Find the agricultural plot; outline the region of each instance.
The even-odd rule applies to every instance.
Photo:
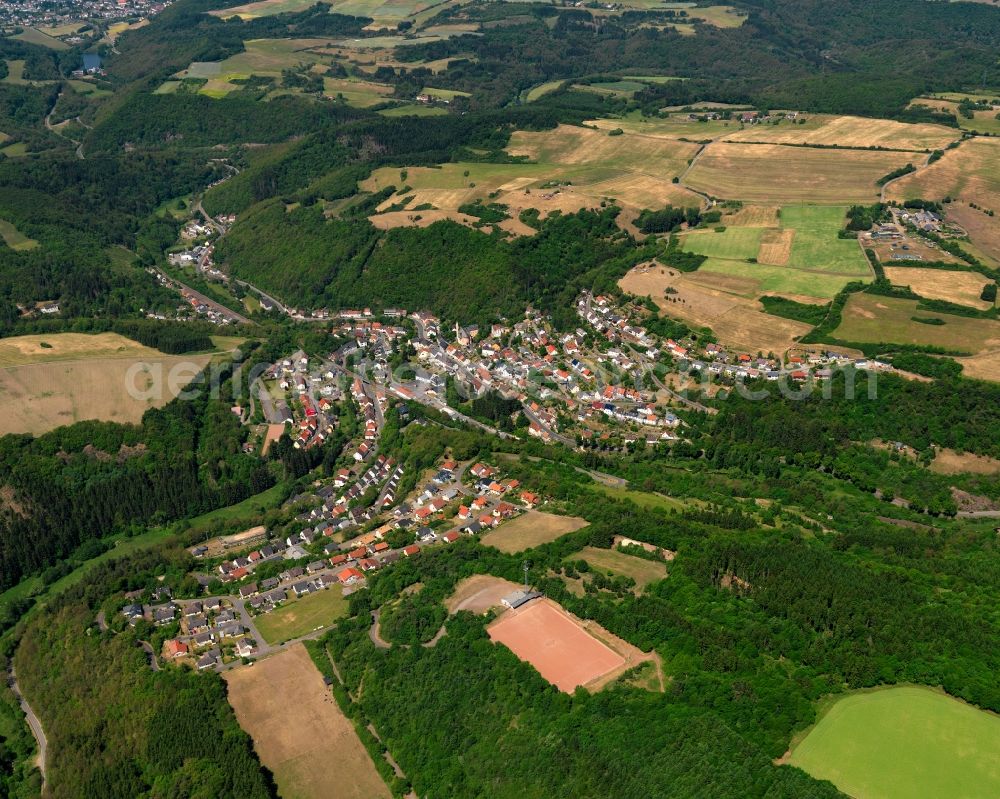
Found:
[[[253,739],[254,747],[262,762],[273,774],[281,796],[301,799],[388,799],[391,795],[350,721],[342,713],[304,647],[298,644],[276,655],[259,661],[251,668],[239,668],[225,672],[229,701],[241,726]]]
[[[569,516],[562,516],[535,510],[531,510],[512,520],[502,524],[482,537],[482,543],[496,548],[505,553],[515,553],[547,543],[587,526],[588,522],[584,518]]]
[[[472,96],[467,92],[449,89],[444,89],[427,86],[422,89],[420,93],[438,100],[449,101],[459,97],[467,97]]]
[[[832,335],[839,340],[867,343],[894,343],[938,347],[953,351],[977,354],[986,349],[1000,347],[1000,322],[990,319],[979,319],[917,309],[917,300],[912,300],[863,294],[852,294],[844,308],[841,323]],[[941,322],[931,324],[915,321],[914,317],[921,319],[937,319]]]
[[[710,230],[692,232],[682,237],[682,245],[685,250],[713,258],[744,260],[757,257],[761,246],[762,228],[754,227],[727,227],[724,231],[717,232]]]
[[[15,142],[4,147],[0,150],[4,155],[10,158],[22,157],[27,155],[27,144],[24,142]]]
[[[646,88],[645,84],[634,80],[623,79],[618,81],[595,82],[588,84],[576,84],[573,88],[584,91],[588,91],[606,96],[621,97],[627,97],[631,98],[637,91],[641,91]]]
[[[639,113],[632,113],[620,118],[605,118],[585,121],[586,126],[609,131],[620,127],[625,133],[668,139],[689,139],[693,141],[716,136],[739,128],[739,122],[728,120],[716,120],[701,122],[689,120],[687,113],[670,114],[664,117],[646,117]]]
[[[0,421],[0,434],[29,432],[37,435],[61,425],[89,419],[134,423],[151,407],[161,407],[174,398],[195,373],[209,362],[211,354],[169,356],[113,333],[92,334],[57,333],[6,338],[0,341],[0,395],[6,410]]]
[[[708,145],[683,179],[685,185],[715,197],[765,203],[793,203],[808,202],[823,204],[872,203],[879,197],[877,179],[914,160],[913,153],[880,151],[823,149],[764,144],[755,145],[723,142],[716,142]]]
[[[956,223],[969,235],[969,241],[962,244],[965,249],[991,266],[1000,267],[1000,227],[995,216],[991,217],[983,211],[961,202],[954,202],[948,206],[946,214],[948,221]]]
[[[39,246],[37,241],[26,236],[22,233],[10,222],[0,219],[0,236],[8,247],[17,251],[23,251],[33,249]]]
[[[951,271],[936,269],[913,267],[886,267],[885,272],[887,277],[894,286],[906,286],[923,298],[944,300],[956,304],[983,310],[993,307],[994,303],[982,300],[981,295],[984,286],[993,281],[976,272],[964,271]]]
[[[347,613],[348,603],[339,587],[335,586],[331,588],[313,593],[298,599],[291,600],[271,612],[259,616],[254,620],[258,630],[266,642],[273,645],[305,635],[319,627],[326,627]]]
[[[569,125],[560,125],[555,131],[520,131],[513,133],[507,149],[514,156],[524,156],[536,162],[568,165],[597,164],[620,169],[648,170],[666,173],[667,178],[680,173],[697,150],[697,146],[689,143],[667,141],[654,137],[635,135],[608,136],[605,132]]]
[[[943,149],[950,143],[961,137],[956,131],[941,125],[920,123],[914,124],[885,120],[846,116],[809,115],[804,125],[794,121],[782,120],[777,124],[764,123],[747,127],[726,136],[726,141],[743,142],[757,142],[779,144],[804,144],[847,147],[880,147],[904,150],[920,151]]]
[[[754,298],[760,294],[760,284],[756,279],[701,270],[693,273],[680,273],[666,267],[640,267],[630,270],[618,283],[622,290],[631,294],[650,297],[664,313],[688,323],[696,328],[707,327],[713,330],[721,343],[726,346],[751,352],[784,353],[795,344],[796,340],[811,329],[807,324],[766,314]],[[665,290],[669,287],[677,293],[666,295]],[[761,269],[760,265],[743,264],[747,267]],[[734,262],[717,262],[727,265]]]
[[[648,584],[663,579],[667,576],[666,565],[661,562],[649,560],[615,550],[587,547],[566,559],[569,561],[584,560],[592,567],[604,573],[632,578],[636,582],[635,593],[640,594]]]
[[[365,81],[324,77],[324,94],[331,97],[341,96],[349,105],[362,108],[373,106],[385,102],[393,92],[393,86]]]
[[[0,368],[54,361],[65,361],[89,358],[142,357],[154,359],[163,354],[115,333],[86,334],[78,333],[55,333],[53,334],[19,336],[0,340]]]
[[[698,272],[718,274],[738,280],[723,289],[754,299],[762,294],[798,295],[824,299],[832,298],[848,281],[870,277],[870,269],[856,241],[837,238],[845,217],[844,207],[808,206],[786,206],[777,213],[771,208],[756,221],[779,221],[781,228],[725,226],[725,231],[694,231],[683,236],[682,242],[685,249],[708,257]]]
[[[980,95],[960,93],[947,93],[932,97],[919,97],[912,101],[909,107],[923,106],[928,107],[935,111],[952,114],[956,118],[961,129],[986,134],[996,135],[1000,133],[1000,121],[997,117],[999,109],[973,111],[971,119],[960,113],[958,109],[960,100],[964,97],[981,100],[990,101],[997,99],[997,96]]]
[[[838,239],[838,233],[845,225],[847,209],[842,207],[787,206],[782,208],[780,218],[782,228],[795,230],[788,262],[791,267],[859,277],[869,277],[870,267],[855,239]]]
[[[23,77],[25,62],[23,59],[6,59],[7,69],[7,73],[2,82],[18,85],[26,83]]]
[[[785,296],[799,295],[819,299],[829,299],[836,295],[846,284],[858,278],[848,276],[813,272],[781,266],[772,266],[761,263],[754,264],[737,261],[710,258],[700,267],[699,271],[755,281],[756,285],[752,294],[758,296],[764,294],[775,294]]]
[[[0,421],[0,434],[15,433],[41,434],[59,426],[85,420],[97,420],[136,424],[148,408],[161,407],[174,398],[188,380],[209,362],[210,356],[167,356],[153,350],[149,358],[118,357],[46,362],[0,369],[0,396],[6,409]],[[176,369],[181,381],[173,387],[167,378]]]
[[[37,29],[28,27],[24,29],[23,32],[13,37],[13,38],[54,50],[68,50],[70,46],[61,40],[48,35]]]
[[[1000,749],[1000,718],[935,690],[917,686],[901,686],[843,696],[825,708],[818,723],[793,747],[787,761],[815,777],[831,781],[842,793],[867,799],[920,799],[931,796],[947,796],[985,799],[1000,795],[1000,762],[995,755]]]
[[[633,219],[642,208],[658,208],[668,204],[695,206],[702,204],[699,197],[671,183],[671,176],[680,173],[698,145],[666,139],[631,135],[609,136],[605,132],[562,125],[556,130],[542,133],[514,132],[508,149],[512,154],[526,156],[531,162],[500,164],[476,163],[448,163],[435,168],[417,167],[401,170],[389,167],[376,170],[361,186],[362,190],[377,191],[387,186],[409,186],[413,197],[408,208],[429,205],[438,212],[463,223],[468,220],[457,211],[461,205],[480,199],[507,205],[514,220],[524,208],[537,208],[544,216],[554,211],[570,212],[599,206],[602,200],[613,199],[627,212],[622,216]],[[421,220],[410,219],[417,213],[397,213],[393,223],[418,224],[426,218],[421,211]],[[393,196],[377,210],[385,211],[400,199]],[[375,224],[390,224],[376,216],[370,217]]]

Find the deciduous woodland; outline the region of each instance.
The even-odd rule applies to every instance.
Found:
[[[744,0],[715,4],[390,1],[192,0],[111,7],[62,1],[0,10],[0,398],[25,424],[0,442],[0,796],[130,799],[325,799],[358,784],[393,797],[826,798],[858,791],[900,799],[933,763],[985,763],[1000,702],[1000,537],[1000,232],[1000,9],[989,3],[874,0]],[[881,728],[910,732],[906,704],[934,690],[940,729],[908,782],[867,762],[839,763],[813,738],[833,712],[891,687],[895,701],[864,703]],[[227,693],[227,679],[280,652],[289,695],[288,718],[252,719]],[[149,389],[164,358],[192,360],[193,383],[127,406],[76,400],[107,394],[135,357],[137,387]],[[618,667],[562,682],[529,654],[550,645],[571,661],[577,639]],[[492,627],[544,605],[572,634],[520,629],[532,646],[508,648]],[[994,772],[972,767],[950,795],[1000,795]],[[958,751],[948,724],[975,717],[982,743]],[[368,762],[338,764],[337,785],[323,783],[331,744]],[[294,753],[259,725],[296,725]]]

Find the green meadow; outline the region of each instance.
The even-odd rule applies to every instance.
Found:
[[[788,762],[817,778],[831,781],[842,793],[865,799],[959,799],[994,799],[1000,795],[1000,718],[932,689],[918,686],[900,686],[846,695],[830,702],[818,721],[793,748]]]

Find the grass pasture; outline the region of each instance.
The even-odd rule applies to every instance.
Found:
[[[562,536],[587,526],[588,522],[580,517],[562,516],[535,510],[531,510],[512,520],[505,522],[482,537],[482,543],[496,548],[505,553],[516,553],[553,541]]]
[[[23,73],[25,64],[25,60],[21,59],[6,59],[7,69],[7,75],[3,78],[3,82],[18,85],[27,83],[23,77]]]
[[[700,271],[756,281],[755,294],[799,295],[819,299],[830,299],[835,295],[848,283],[855,279],[849,276],[817,273],[780,266],[773,266],[759,263],[755,264],[729,260],[709,258],[701,267]]]
[[[15,142],[4,147],[0,150],[5,156],[13,158],[26,156],[28,152],[26,142]]]
[[[924,298],[942,300],[982,310],[992,307],[993,303],[982,300],[980,296],[984,286],[992,281],[979,273],[968,271],[951,271],[936,269],[913,267],[885,267],[885,274],[893,285],[906,286]]]
[[[788,206],[782,208],[780,216],[781,227],[795,231],[788,263],[792,267],[860,277],[869,277],[870,268],[856,240],[838,238],[838,234],[846,222],[846,207]]]
[[[253,739],[254,747],[262,762],[273,774],[281,796],[291,799],[388,799],[391,795],[349,719],[342,713],[305,648],[300,644],[247,667],[225,671],[228,697],[240,725]]]
[[[696,231],[683,236],[682,245],[685,250],[713,258],[740,260],[757,257],[761,246],[762,227],[727,227],[724,231],[716,232],[712,230]]]
[[[324,94],[331,96],[342,96],[349,105],[361,108],[365,108],[385,102],[393,92],[393,87],[388,85],[365,81],[324,77]]]
[[[635,593],[640,594],[648,584],[663,579],[667,576],[666,565],[661,562],[648,560],[612,549],[601,549],[588,546],[575,555],[570,556],[567,560],[584,560],[592,567],[604,573],[609,573],[614,576],[623,576],[632,578],[636,582]]]
[[[525,98],[527,102],[533,102],[539,99],[545,95],[557,89],[566,82],[562,80],[554,80],[533,87],[526,93]]]
[[[684,502],[662,494],[616,487],[601,483],[597,483],[589,487],[594,490],[618,500],[626,500],[631,501],[643,508],[669,511],[673,510],[680,511],[687,507]]]
[[[29,27],[24,29],[23,32],[13,37],[14,38],[32,44],[48,48],[54,50],[69,50],[69,45],[64,42],[37,29]]]
[[[432,97],[437,100],[443,100],[450,101],[460,97],[467,97],[472,96],[467,92],[449,89],[444,89],[427,86],[421,90],[421,94]]]
[[[913,124],[893,121],[849,116],[809,115],[805,124],[799,124],[795,121],[783,120],[776,124],[764,123],[747,127],[726,136],[726,141],[743,142],[757,142],[779,144],[804,144],[847,147],[881,147],[904,150],[920,151],[942,149],[960,137],[958,131],[941,125],[922,123]]]
[[[0,236],[9,248],[16,251],[24,251],[36,248],[40,244],[35,240],[30,238],[21,233],[13,224],[7,221],[0,219]]]
[[[829,780],[847,795],[872,799],[922,799],[926,797],[962,797],[966,799],[986,799],[1000,795],[1000,760],[995,756],[1000,749],[1000,717],[964,703],[937,690],[918,686],[901,686],[852,694],[833,700],[821,713],[820,720],[792,749],[787,761],[817,778]]]
[[[986,349],[1000,347],[1000,322],[990,319],[979,319],[935,312],[918,310],[916,300],[853,293],[844,308],[841,323],[833,333],[834,338],[851,342],[872,343],[884,342],[938,347],[953,351],[976,354]],[[941,319],[945,324],[926,324],[914,321],[913,317]]]
[[[771,208],[758,220],[752,215],[747,217],[750,222],[777,220],[781,228],[727,225],[723,231],[695,231],[682,236],[684,249],[708,256],[698,272],[722,275],[738,281],[723,288],[733,293],[754,299],[764,293],[829,299],[850,281],[870,277],[870,269],[856,241],[837,238],[844,221],[846,209],[838,206],[784,206],[776,216]]]
[[[319,591],[297,599],[291,599],[278,608],[270,612],[256,617],[255,622],[258,630],[268,644],[274,645],[295,638],[303,636],[319,627],[326,627],[347,613],[348,602],[337,585],[328,589]]]
[[[715,6],[688,8],[687,11],[689,18],[697,19],[712,26],[722,28],[738,28],[747,20],[747,13],[731,6],[720,5]]]
[[[875,181],[914,160],[913,153],[882,151],[821,149],[764,144],[753,145],[738,143],[716,142],[708,145],[683,179],[686,186],[716,197],[752,202],[793,204],[805,202],[824,204],[870,203],[875,201],[880,193]]]

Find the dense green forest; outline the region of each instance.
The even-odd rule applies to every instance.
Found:
[[[144,586],[156,575],[180,572],[189,564],[184,550],[157,550],[104,565],[79,586],[66,592],[27,623],[14,659],[20,683],[44,721],[49,744],[48,777],[53,794],[63,797],[129,799],[142,795],[165,797],[218,797],[222,799],[266,799],[277,796],[270,775],[261,768],[248,737],[239,727],[228,703],[221,676],[171,668],[153,672],[134,632],[114,619],[115,632],[99,634],[94,617],[109,595]]]
[[[225,383],[220,398],[212,400],[207,389],[191,400],[175,400],[163,408],[147,410],[140,425],[88,422],[60,428],[37,438],[11,435],[0,438],[0,482],[6,497],[0,522],[0,589],[14,585],[20,578],[54,564],[85,542],[175,519],[186,518],[219,506],[231,505],[274,484],[275,478],[265,464],[240,452],[247,433],[230,410],[231,386]]]
[[[628,268],[651,252],[637,247],[614,223],[618,209],[549,217],[536,236],[509,241],[501,235],[476,231],[446,220],[424,228],[400,228],[380,233],[365,219],[326,219],[319,205],[286,211],[282,202],[271,199],[242,216],[217,251],[235,275],[296,305],[341,307],[362,306],[427,308],[449,320],[473,321],[520,314],[529,302],[569,325],[573,318],[571,303],[580,289],[610,287]]]
[[[461,614],[447,622],[448,633],[432,648],[395,646],[387,653],[374,648],[368,636],[369,608],[385,604],[389,622],[381,630],[400,644],[427,640],[442,622],[441,603],[461,577],[480,572],[518,580],[523,560],[467,541],[405,561],[374,579],[370,590],[352,599],[353,618],[341,624],[325,641],[352,693],[364,682],[352,710],[374,724],[420,795],[565,796],[593,795],[832,796],[837,793],[789,768],[775,768],[770,761],[784,751],[792,731],[813,721],[813,702],[827,692],[905,680],[944,685],[949,692],[986,707],[997,707],[1000,697],[992,680],[1000,631],[978,611],[990,600],[983,580],[997,569],[989,530],[955,539],[869,520],[864,534],[851,517],[864,503],[845,496],[833,530],[805,532],[787,515],[780,530],[763,530],[760,511],[737,509],[671,514],[612,501],[586,487],[590,480],[562,466],[523,463],[513,473],[593,522],[590,527],[529,553],[533,583],[579,616],[593,619],[643,649],[657,650],[670,683],[664,696],[622,686],[597,694],[562,695],[483,632],[484,621]],[[560,578],[569,557],[583,545],[608,546],[616,533],[679,550],[668,577],[637,598],[628,590],[587,589],[582,598],[569,592]],[[635,465],[634,472],[660,476],[659,489],[680,488],[687,478],[654,465]],[[777,479],[804,486],[791,467]],[[725,589],[733,575],[746,583],[746,589]],[[719,493],[725,478],[719,484],[701,483],[706,494]],[[462,768],[451,767],[455,751],[463,752]],[[416,593],[402,591],[417,582],[423,587]],[[942,601],[941,584],[954,593]],[[636,736],[637,725],[651,733]]]

